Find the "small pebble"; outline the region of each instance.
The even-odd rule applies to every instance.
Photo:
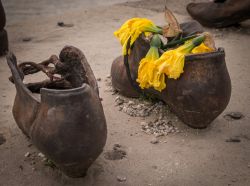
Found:
[[[97,78],[97,81],[101,81],[101,78]]]
[[[119,97],[121,96],[118,96],[115,98],[116,106],[122,105],[124,102],[125,101],[121,98]]]
[[[24,42],[28,42],[32,40],[32,37],[25,37],[21,40]]]
[[[63,22],[58,22],[57,25],[61,27],[73,27],[75,25],[73,24],[67,24]]]
[[[229,117],[230,116],[234,119],[241,119],[243,116],[243,114],[239,112],[231,112],[233,113],[229,113]]]
[[[114,144],[113,149],[117,148],[121,148],[121,145],[119,144]]]
[[[126,181],[126,177],[122,176],[117,176],[117,181],[121,182],[125,182]]]
[[[26,152],[24,156],[27,157],[29,157],[31,155],[30,152]]]
[[[19,165],[19,169],[22,170],[23,170],[23,166],[21,165]]]
[[[230,181],[235,182],[239,181],[235,178],[234,178]]]
[[[231,112],[225,115],[224,116],[225,119],[230,121],[233,120],[238,120],[243,118],[244,116],[242,113],[238,112]]]
[[[156,134],[156,137],[164,136],[164,134],[163,133],[160,133]]]
[[[231,138],[224,140],[227,142],[234,142],[238,143],[242,141],[241,140],[237,138]]]
[[[141,121],[141,126],[146,126],[147,124],[147,123],[143,121],[142,123]]]
[[[158,167],[155,165],[152,166],[153,169],[157,169]]]
[[[39,157],[44,158],[46,156],[44,154],[40,153],[38,153],[38,155]]]
[[[153,138],[150,142],[150,143],[155,144],[159,143],[159,140],[157,138]]]

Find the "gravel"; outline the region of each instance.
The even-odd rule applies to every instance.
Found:
[[[141,122],[141,129],[144,133],[156,136],[156,137],[165,136],[171,133],[178,133],[180,132],[178,128],[174,126],[174,122],[178,121],[177,117],[170,113],[170,112],[167,105],[160,101],[158,102],[151,102],[147,100],[133,99],[131,99],[125,98],[121,96],[117,96],[115,99],[115,104],[119,109],[119,111],[123,112],[133,117],[140,117],[144,118],[152,115],[153,120],[151,121],[145,121]]]
[[[145,117],[149,116],[154,113],[155,114],[157,114],[161,112],[164,108],[164,107],[168,107],[160,101],[154,103],[146,100],[134,99],[125,98],[121,96],[117,96],[115,99],[115,105],[118,106],[119,106],[119,110],[133,117]]]
[[[148,122],[143,122],[141,123],[141,127],[142,131],[146,133],[147,134],[152,134],[156,137],[165,136],[172,133],[178,133],[180,132],[177,127],[175,127],[172,123],[172,121],[168,121],[167,119],[156,119],[156,120]]]
[[[117,90],[116,90],[112,87],[111,76],[109,75],[107,75],[105,81],[104,79],[106,87],[104,91],[105,92],[111,92],[112,95],[114,95],[118,93]]]
[[[176,122],[179,122],[178,118],[172,113],[170,112],[169,108],[166,104],[161,101],[154,101],[154,102],[147,99],[141,98],[128,98],[118,94],[112,87],[111,79],[106,77],[105,81],[109,91],[112,92],[117,95],[115,99],[115,105],[118,109],[120,111],[132,117],[140,117],[146,120],[142,122],[141,123],[141,131],[145,133],[150,135],[154,135],[156,137],[165,136],[169,134],[178,133],[180,132],[178,128],[175,125]]]

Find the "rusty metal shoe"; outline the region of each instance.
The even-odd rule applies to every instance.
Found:
[[[223,49],[219,48],[217,51],[209,53],[186,55],[185,62],[184,72],[178,80],[170,79],[166,79],[167,88],[161,92],[151,89],[153,88],[140,90],[135,97],[139,97],[140,93],[148,94],[161,100],[168,104],[170,108],[184,123],[194,128],[206,128],[226,107],[230,99],[231,93],[231,81],[227,69],[225,61],[225,54]],[[135,86],[140,87],[136,81],[139,64],[141,60],[147,53],[150,46],[149,42],[142,37],[139,37],[136,41],[128,58],[132,82]],[[113,86],[116,89],[122,94],[126,96],[131,95],[129,93],[135,90],[131,90],[134,86],[126,86],[130,82],[126,76],[128,75],[123,71],[127,71],[122,58],[117,58],[112,65],[111,73]],[[187,24],[181,25],[183,30],[191,28],[188,22]],[[115,72],[123,72],[119,74]]]
[[[6,30],[2,29],[4,30],[0,30],[0,56],[2,56],[6,54],[8,50],[8,36]]]
[[[12,80],[15,84],[16,90],[16,95],[13,110],[13,115],[16,122],[20,129],[31,139],[35,146],[51,160],[55,163],[55,165],[67,175],[71,177],[80,177],[85,175],[89,167],[101,153],[106,142],[107,132],[105,117],[98,93],[98,89],[96,81],[92,71],[85,57],[79,49],[72,47],[65,47],[61,52],[59,61],[55,65],[61,66],[60,70],[66,72],[67,76],[63,77],[76,86],[72,89],[70,85],[65,89],[54,89],[52,85],[45,87],[41,86],[39,95],[30,91],[30,87],[34,88],[34,84],[25,85],[23,82],[24,75],[26,75],[28,68],[34,73],[39,71],[29,66],[22,67],[17,65],[16,59],[14,55],[10,53],[7,56],[7,61],[12,73]],[[80,73],[83,78],[81,83],[77,88],[76,82],[72,76],[67,72],[74,73],[67,70],[69,63],[74,66],[74,64],[82,65],[76,69],[83,69]],[[38,84],[36,85],[48,85],[48,84]]]
[[[113,62],[111,68],[111,76],[112,86],[119,92],[123,95],[127,97],[137,98],[140,97],[140,93],[137,91],[135,89],[131,84],[128,78],[127,74],[126,69],[123,62],[124,60],[123,56],[118,56]]]
[[[6,19],[4,9],[2,5],[2,4],[1,0],[0,1],[0,56],[4,55],[8,50],[8,38],[6,30],[4,28],[6,23]]]
[[[6,22],[6,18],[5,13],[1,0],[0,1],[0,30],[2,30],[5,26]]]
[[[187,10],[191,17],[199,22],[203,25],[209,27],[213,27],[218,28],[225,27],[239,23],[245,20],[250,19],[250,1],[248,0],[227,0],[223,1],[219,1],[203,3],[191,3],[187,5]]]

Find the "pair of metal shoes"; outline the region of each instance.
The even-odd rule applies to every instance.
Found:
[[[85,57],[81,51],[75,47],[67,46],[60,53],[59,58],[53,55],[49,59],[38,64],[30,62],[25,62],[17,65],[17,61],[14,55],[10,53],[7,56],[7,61],[12,73],[11,81],[15,84],[16,90],[16,95],[13,110],[14,118],[21,131],[29,137],[37,148],[56,164],[67,176],[76,177],[84,176],[90,166],[101,153],[106,142],[107,130],[105,118],[101,102],[99,98],[98,87],[95,77]],[[182,121],[192,127],[199,128],[205,128],[223,111],[229,102],[231,91],[231,84],[230,79],[225,62],[225,54],[223,49],[219,48],[216,52],[192,55],[186,56],[184,73],[178,80],[173,80],[167,79],[167,90],[160,92],[151,89],[147,89],[142,92],[151,94],[167,103],[170,107]],[[141,94],[135,87],[139,62],[146,54],[149,48],[149,43],[141,36],[135,43],[129,56],[127,56],[131,72],[131,79],[127,75],[127,70],[124,64],[123,57],[119,57],[113,62],[111,72],[113,87],[122,94],[129,97],[137,97]],[[25,75],[37,73],[42,70],[50,79],[35,83],[24,84],[23,80]],[[191,35],[197,32],[201,32],[202,28],[196,22],[186,23],[181,25],[184,35]]]

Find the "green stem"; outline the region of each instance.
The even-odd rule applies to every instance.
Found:
[[[194,46],[198,46],[205,40],[205,36],[203,35],[201,35],[197,37],[192,40],[192,42]]]
[[[155,47],[160,48],[161,46],[161,40],[159,36],[157,35],[159,34],[154,34],[151,40],[150,45],[151,47]]]
[[[180,39],[179,40],[171,41],[165,45],[164,45],[162,49],[167,49],[173,47],[177,45],[182,44],[186,41],[194,38],[198,36],[196,35],[190,35],[192,36],[188,36]]]
[[[158,34],[162,34],[163,32],[161,28],[157,27],[148,27],[146,28],[145,28],[144,32],[150,32]]]

